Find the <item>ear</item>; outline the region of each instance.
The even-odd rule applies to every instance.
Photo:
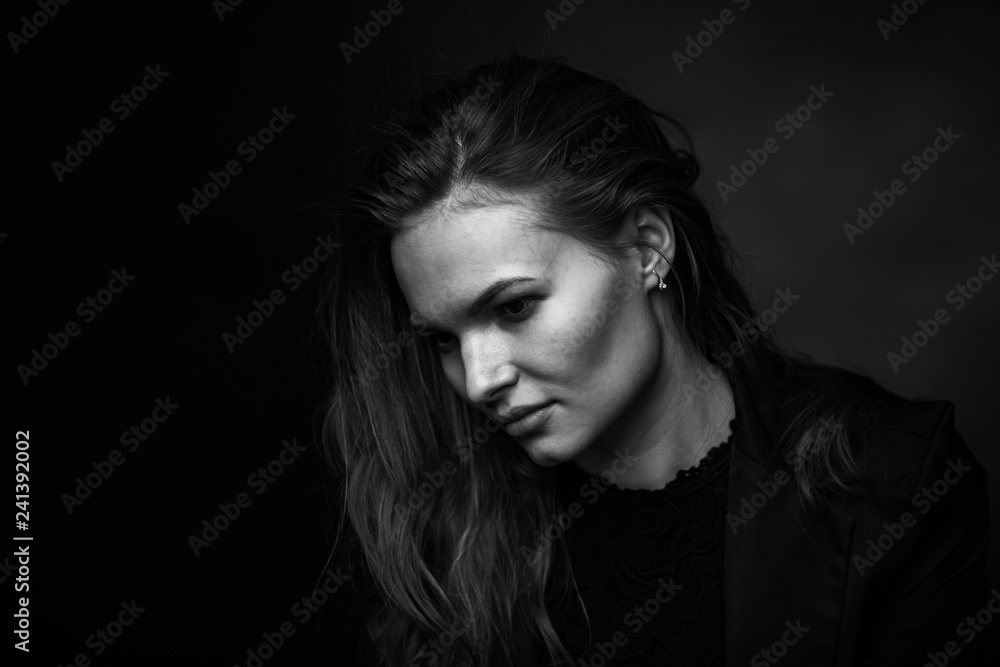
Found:
[[[674,225],[669,212],[665,207],[647,207],[633,210],[633,225],[640,238],[648,244],[640,246],[643,276],[648,289],[658,289],[660,280],[666,283],[668,274],[672,269],[675,252],[675,244]],[[660,278],[653,274],[654,269]],[[655,251],[648,246],[654,247]]]

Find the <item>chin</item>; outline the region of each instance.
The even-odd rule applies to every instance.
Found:
[[[552,435],[538,433],[525,435],[516,440],[529,456],[534,463],[542,467],[552,467],[575,459],[580,453],[579,449],[559,440]]]

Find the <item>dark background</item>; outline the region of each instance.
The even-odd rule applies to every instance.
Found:
[[[365,125],[397,108],[415,74],[460,69],[508,52],[563,55],[574,66],[617,78],[650,103],[677,111],[691,127],[705,170],[701,185],[744,259],[751,286],[765,307],[781,287],[801,297],[775,324],[781,344],[865,371],[897,393],[954,400],[959,430],[993,477],[992,513],[999,518],[1000,453],[996,446],[998,281],[988,282],[961,311],[953,311],[945,295],[1000,249],[996,220],[996,7],[982,2],[926,2],[886,41],[875,22],[892,14],[890,2],[749,4],[587,1],[552,29],[545,13],[560,3],[412,1],[348,64],[339,46],[387,3],[243,2],[221,16],[211,1],[184,3],[68,3],[15,53],[7,39],[6,214],[0,230],[10,401],[4,401],[5,433],[31,429],[31,658],[15,650],[18,663],[69,664],[82,652],[96,664],[238,664],[283,622],[290,620],[297,631],[266,664],[352,664],[350,643],[359,631],[342,591],[305,625],[290,610],[321,580],[333,542],[333,492],[314,438],[327,378],[312,333],[321,284],[318,272],[293,292],[281,276],[310,253],[331,223],[317,203],[338,193],[355,172]],[[714,184],[771,136],[782,148],[725,202]],[[898,177],[908,189],[862,236],[849,243],[843,227]],[[275,288],[288,298],[231,354],[221,337]],[[894,372],[886,357],[941,307],[952,317],[914,358]],[[177,207],[234,158],[243,171],[186,225]],[[187,541],[242,491],[253,503],[197,557]],[[51,164],[108,116],[116,128],[60,183]],[[25,386],[16,370],[72,319],[81,332]],[[671,55],[728,7],[736,19],[680,73]],[[773,124],[822,84],[834,94],[792,138],[781,138]],[[116,448],[125,461],[70,515],[61,499]],[[949,126],[962,137],[912,184],[900,166]],[[121,446],[120,434],[151,415],[157,397],[181,406],[134,453]],[[123,267],[136,278],[89,324],[76,312],[77,304],[106,287],[112,271]],[[309,447],[258,496],[247,480],[293,438]],[[275,106],[296,116],[251,164],[239,155],[238,144],[267,125]],[[145,611],[98,657],[86,641],[132,600]],[[122,121],[111,111],[111,101],[135,87],[156,64],[169,75]],[[4,32],[22,30],[22,17],[40,11],[37,3],[18,0],[5,6]],[[990,586],[1000,585],[1000,535],[993,529]],[[12,600],[14,576],[0,577]]]

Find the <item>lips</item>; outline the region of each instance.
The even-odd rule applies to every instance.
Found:
[[[517,420],[550,404],[552,402],[543,402],[536,404],[514,408],[507,412],[502,414],[498,414],[495,420],[505,426],[510,423]]]
[[[555,406],[555,402],[550,402],[537,409],[532,409],[532,411],[513,421],[502,426],[508,434],[516,438],[522,437],[536,430],[545,423],[551,415]]]

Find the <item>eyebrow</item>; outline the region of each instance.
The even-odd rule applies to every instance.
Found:
[[[517,276],[500,279],[496,281],[481,292],[467,309],[466,314],[469,319],[474,317],[488,304],[498,295],[511,286],[519,283],[534,281],[536,278],[524,276]],[[409,320],[411,325],[415,327],[420,326],[414,320],[420,317],[417,313],[411,313]]]

